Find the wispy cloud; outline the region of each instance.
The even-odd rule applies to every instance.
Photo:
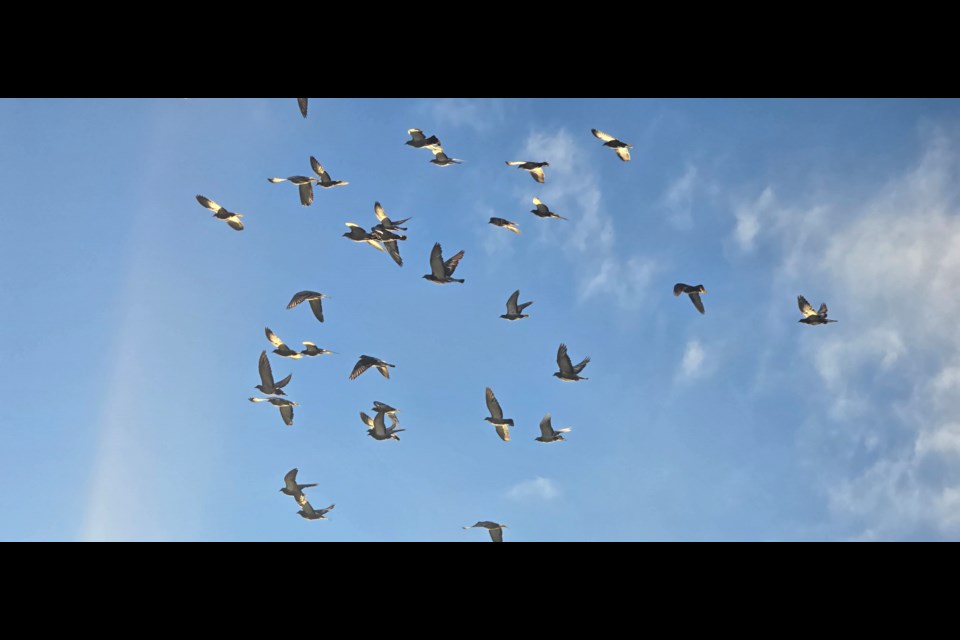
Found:
[[[559,486],[553,481],[549,479],[541,477],[521,482],[507,491],[507,497],[513,500],[521,501],[540,500],[548,501],[558,498],[561,493]]]
[[[455,127],[468,126],[479,132],[487,131],[503,121],[505,114],[505,105],[502,99],[484,99],[446,98],[444,99],[433,99],[425,102],[431,114],[436,120],[439,125]]]
[[[661,205],[667,210],[669,222],[677,228],[683,230],[689,230],[693,227],[692,210],[693,196],[696,190],[698,170],[696,166],[688,164],[683,174],[674,181],[666,190],[661,199]]]
[[[734,208],[736,223],[733,236],[737,244],[742,251],[749,252],[753,250],[756,239],[761,230],[763,224],[769,217],[775,202],[775,196],[772,188],[768,187],[754,201],[738,203]]]
[[[704,364],[706,353],[698,340],[694,339],[687,342],[679,372],[681,380],[692,380],[701,377],[707,373]]]

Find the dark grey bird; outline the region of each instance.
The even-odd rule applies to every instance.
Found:
[[[526,302],[518,306],[519,290],[517,290],[509,297],[506,305],[507,309],[507,313],[499,317],[512,321],[528,317],[530,316],[521,313],[527,307],[533,303],[533,301]]]
[[[396,423],[400,423],[396,416],[396,414],[399,410],[379,401],[374,401],[373,403],[374,405],[371,411],[376,412],[381,412],[391,416],[391,418],[395,420]]]
[[[268,178],[268,182],[274,183],[274,184],[288,181],[298,186],[300,201],[303,206],[310,206],[314,200],[313,183],[318,181],[316,178],[298,175],[285,178]]]
[[[578,375],[590,361],[590,357],[587,357],[581,362],[574,367],[567,352],[567,345],[561,344],[557,353],[557,361],[560,371],[554,373],[553,375],[564,381],[571,381],[586,380],[589,379]]]
[[[308,106],[308,98],[297,98],[298,106],[303,118],[307,118]]]
[[[265,326],[265,334],[268,340],[277,348],[272,352],[283,357],[288,357],[292,359],[298,359],[302,358],[302,355],[285,344],[272,330]]]
[[[429,138],[425,136],[422,130],[413,128],[415,129],[408,129],[408,134],[411,135],[411,140],[405,142],[405,144],[416,148],[427,148],[432,150],[435,148],[440,148],[440,140],[434,135],[430,136]]]
[[[506,164],[510,166],[515,166],[521,169],[529,172],[534,180],[539,183],[545,183],[545,176],[543,168],[549,166],[548,162],[513,161],[506,161]]]
[[[488,386],[485,391],[485,397],[486,403],[490,416],[483,419],[494,425],[498,434],[504,442],[510,442],[509,427],[514,425],[513,419],[504,419],[501,407],[492,390]]]
[[[294,417],[293,406],[299,406],[298,403],[282,398],[273,397],[269,398],[254,398],[252,397],[248,400],[254,403],[265,402],[269,402],[279,408],[280,414],[284,422],[288,426],[292,426]]]
[[[300,352],[303,356],[318,356],[330,354],[335,354],[337,353],[322,348],[318,348],[314,343],[305,341],[302,343],[307,348]]]
[[[314,509],[310,503],[306,502],[301,510],[297,512],[302,518],[310,520],[326,520],[325,514],[335,508],[335,503],[326,508],[318,510]]]
[[[302,506],[307,503],[307,496],[303,493],[302,489],[318,486],[316,483],[306,484],[298,484],[296,480],[298,469],[294,468],[288,472],[284,477],[284,487],[278,490],[286,495],[294,497],[297,504]]]
[[[374,428],[374,419],[364,412],[360,412],[360,416],[362,421],[370,428]],[[391,428],[396,427],[399,423],[398,419],[396,418],[395,414],[388,414],[385,412],[380,412],[373,410],[375,415],[378,413],[385,415],[389,415],[391,419]]]
[[[242,231],[244,226],[240,218],[244,217],[243,214],[228,211],[228,210],[212,200],[201,195],[196,195],[197,201],[203,206],[215,212],[213,217],[224,221],[232,228],[238,231]]]
[[[593,135],[604,142],[604,146],[612,148],[621,160],[625,162],[631,160],[629,149],[633,146],[623,142],[603,132],[596,129],[591,129]]]
[[[361,420],[369,427],[368,431],[368,435],[379,441],[392,439],[398,441],[401,439],[395,434],[406,430],[396,428],[397,423],[394,417],[390,428],[386,428],[384,420],[385,413],[379,412],[375,413],[375,418],[371,419],[366,413],[360,412]]]
[[[505,219],[497,217],[490,217],[489,224],[503,228],[507,229],[517,234],[521,234],[521,232],[515,223]]]
[[[421,277],[437,284],[444,284],[454,282],[463,283],[464,279],[451,278],[464,254],[463,249],[446,261],[444,261],[442,255],[442,249],[439,242],[433,246],[430,257],[431,273]]]
[[[399,249],[398,242],[394,241],[385,241],[383,244],[385,250],[395,262],[398,266],[403,267],[403,262],[402,258],[400,255]]]
[[[385,378],[389,379],[389,374],[388,367],[394,367],[396,366],[377,358],[365,355],[361,355],[357,363],[353,369],[349,377],[350,380],[355,379],[371,367],[375,367]]]
[[[254,387],[267,395],[286,395],[282,388],[286,386],[292,378],[292,373],[280,381],[275,383],[268,357],[265,350],[261,354],[259,360],[259,373],[261,380],[261,384]]]
[[[827,319],[828,309],[826,303],[822,303],[818,311],[814,311],[812,307],[801,294],[798,298],[798,305],[804,316],[799,322],[811,325],[819,325],[838,321]]]
[[[493,542],[498,543],[503,543],[503,528],[510,528],[506,525],[488,521],[480,521],[473,525],[462,527],[466,530],[470,528],[483,528],[487,529]]]
[[[349,182],[340,180],[332,180],[329,175],[316,159],[315,157],[311,156],[310,159],[311,166],[314,172],[319,176],[319,180],[317,180],[317,186],[324,188],[329,188],[339,186],[345,186],[349,184]]]
[[[313,291],[300,291],[292,297],[286,308],[291,310],[305,301],[309,301],[310,306],[316,318],[322,323],[324,319],[322,307],[322,299],[330,297],[328,295]]]
[[[549,413],[544,416],[540,423],[541,436],[534,439],[543,443],[547,443],[559,441],[566,441],[562,434],[569,432],[573,429],[569,428],[563,428],[559,430],[552,429],[551,414]]]
[[[348,232],[341,235],[355,242],[363,242],[368,244],[381,251],[387,251],[380,242],[377,241],[375,236],[354,223],[349,222],[344,224],[351,230]]]
[[[532,201],[536,208],[530,212],[542,218],[555,218],[564,220],[568,219],[549,210],[548,206],[543,203],[538,197],[534,197]]]
[[[369,233],[369,236],[375,240],[384,244],[394,242],[407,240],[407,236],[401,234],[397,234],[387,229],[383,229],[380,225],[375,225]]]
[[[448,157],[442,149],[442,148],[437,147],[432,149],[434,157],[430,162],[439,166],[448,166],[454,164],[458,164],[462,163],[462,160]]]
[[[390,231],[394,231],[398,230],[406,232],[407,228],[400,226],[402,224],[413,218],[410,217],[396,221],[392,221],[385,213],[385,211],[379,202],[375,202],[374,208],[375,214],[379,222],[380,223],[373,228]]]
[[[700,294],[705,294],[707,291],[702,284],[692,286],[681,283],[677,283],[674,287],[673,291],[675,296],[679,296],[683,293],[688,294],[692,303],[701,314],[705,314],[704,306],[700,297]]]

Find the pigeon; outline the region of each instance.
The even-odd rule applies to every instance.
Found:
[[[604,145],[613,149],[621,160],[625,162],[631,160],[629,149],[633,146],[623,142],[603,132],[596,129],[591,129],[593,135],[604,142]]]
[[[314,198],[313,183],[318,181],[316,178],[296,175],[285,178],[268,178],[268,182],[276,184],[281,182],[288,181],[298,186],[300,201],[302,206],[310,206]]]
[[[285,486],[279,490],[286,495],[294,497],[297,503],[302,506],[307,503],[306,496],[302,491],[305,488],[319,486],[315,483],[309,484],[298,484],[296,480],[298,469],[294,468],[287,473],[284,477],[284,482]]]
[[[430,136],[429,138],[425,137],[422,130],[413,128],[415,129],[408,129],[408,134],[411,135],[411,140],[405,142],[405,144],[416,148],[427,148],[432,150],[441,148],[440,140],[434,135]]]
[[[342,234],[344,236],[355,242],[364,242],[381,251],[386,251],[382,245],[375,239],[375,235],[366,232],[361,226],[349,222],[344,224],[351,230],[349,232]]]
[[[514,222],[509,221],[505,219],[496,217],[490,217],[489,224],[503,228],[507,229],[517,234],[521,234],[521,232]]]
[[[496,543],[503,543],[503,533],[502,529],[509,528],[507,525],[488,521],[480,521],[473,525],[463,527],[463,529],[476,528],[483,528],[488,529],[492,541]]]
[[[819,325],[838,321],[827,319],[828,309],[826,303],[822,303],[818,311],[814,311],[812,307],[801,294],[798,298],[798,306],[805,317],[797,321],[810,325]]]
[[[298,105],[303,118],[307,118],[308,106],[308,98],[297,98]]]
[[[321,164],[311,155],[310,160],[311,166],[313,170],[320,178],[317,182],[318,187],[329,188],[339,186],[345,186],[349,184],[347,181],[336,180],[332,180]]]
[[[302,350],[300,353],[304,356],[318,356],[330,354],[335,354],[337,353],[322,348],[318,348],[314,343],[305,341],[301,344],[305,345],[306,349]]]
[[[302,518],[309,520],[326,520],[325,514],[332,510],[335,506],[335,504],[320,510],[315,510],[309,502],[306,502],[301,510],[297,512]]]
[[[389,372],[387,367],[395,367],[395,365],[386,362],[377,358],[365,355],[361,355],[357,363],[350,374],[349,379],[354,380],[371,367],[376,367],[385,378],[389,379]]]
[[[498,434],[504,442],[510,442],[509,427],[514,425],[513,419],[505,419],[500,405],[491,389],[487,387],[485,393],[485,397],[487,406],[490,416],[484,419],[495,426]]]
[[[396,428],[397,423],[394,418],[392,426],[389,429],[385,427],[384,418],[385,413],[381,412],[376,413],[375,418],[371,419],[366,413],[360,411],[360,416],[363,422],[369,426],[368,435],[379,441],[392,439],[398,441],[401,439],[395,434],[406,430]]]
[[[373,401],[374,406],[370,411],[378,412],[382,412],[387,414],[398,423],[400,421],[396,418],[396,414],[399,410],[394,408],[389,405],[382,403],[378,401]]]
[[[448,166],[454,164],[458,164],[462,163],[462,160],[448,157],[440,147],[432,149],[434,157],[430,162],[439,166]]]
[[[678,296],[684,293],[689,294],[691,302],[701,314],[705,314],[705,310],[701,299],[700,294],[708,293],[702,284],[694,286],[687,285],[682,283],[677,283],[674,287],[674,295]]]
[[[265,327],[265,334],[268,340],[277,348],[272,352],[283,357],[288,357],[292,359],[299,359],[303,356],[298,352],[291,349],[274,333],[267,327]]]
[[[518,306],[519,290],[517,290],[509,297],[506,304],[507,308],[507,313],[499,317],[512,321],[528,317],[530,316],[521,313],[527,307],[533,303],[532,301],[526,302]]]
[[[553,430],[551,422],[551,414],[547,413],[541,421],[540,424],[541,436],[534,439],[543,443],[547,443],[559,441],[566,441],[562,434],[569,432],[573,429],[569,428],[563,428],[559,430]]]
[[[259,373],[261,380],[261,384],[254,387],[267,395],[286,395],[282,388],[286,386],[292,378],[292,373],[288,376],[275,384],[271,367],[265,349],[261,354],[259,360]]]
[[[568,219],[549,210],[548,206],[543,203],[538,197],[534,197],[532,201],[536,208],[530,212],[542,218],[555,218],[564,220]]]
[[[232,228],[238,231],[242,231],[244,226],[241,220],[243,214],[231,212],[215,202],[201,195],[196,195],[197,201],[203,206],[215,212],[213,217],[224,221]]]
[[[325,294],[312,291],[300,291],[293,296],[287,306],[287,309],[291,309],[299,305],[305,301],[309,301],[310,306],[316,318],[322,323],[324,319],[322,307],[322,299],[330,297]]]
[[[284,422],[287,426],[292,426],[294,417],[293,406],[299,406],[299,404],[286,399],[274,397],[268,398],[254,398],[252,397],[248,400],[254,403],[265,402],[269,402],[275,406],[279,407],[280,414]]]
[[[445,284],[453,282],[463,283],[464,279],[451,278],[464,254],[463,249],[444,263],[442,256],[442,249],[439,242],[433,246],[430,257],[431,273],[421,277],[437,284]]]
[[[373,228],[391,231],[399,230],[406,232],[407,228],[399,226],[412,218],[410,217],[396,221],[392,221],[386,214],[382,206],[379,202],[375,202],[374,208],[375,214],[380,223]]]
[[[589,379],[578,375],[590,361],[589,356],[575,366],[573,366],[567,352],[567,348],[565,344],[561,344],[557,353],[557,361],[560,371],[554,373],[553,375],[559,378],[563,381],[571,381],[586,380]]]
[[[515,166],[519,168],[530,172],[531,176],[537,183],[545,183],[545,175],[542,167],[550,166],[548,162],[511,161],[506,161],[506,164],[510,166]]]

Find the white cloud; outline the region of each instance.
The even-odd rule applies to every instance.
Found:
[[[661,204],[668,210],[668,221],[679,229],[688,230],[693,227],[692,215],[692,201],[697,182],[698,169],[693,165],[688,164],[683,175],[676,179],[667,189],[661,199]]]
[[[704,375],[705,371],[703,366],[705,357],[705,352],[698,340],[694,339],[687,342],[680,369],[681,377],[684,379],[691,380]]]
[[[552,500],[558,498],[561,492],[559,486],[553,481],[549,479],[541,477],[521,482],[508,490],[507,497],[511,499],[520,501],[537,500]]]
[[[430,112],[439,125],[456,127],[463,126],[468,126],[479,132],[487,131],[504,119],[504,102],[499,99],[482,99],[447,98],[443,99],[433,99],[426,103]]]
[[[736,226],[734,232],[734,238],[742,251],[749,252],[753,250],[756,238],[761,230],[761,222],[770,215],[775,202],[775,195],[771,188],[767,187],[754,202],[741,203],[733,208],[736,220]]]

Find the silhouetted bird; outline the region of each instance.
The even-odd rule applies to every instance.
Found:
[[[673,291],[675,296],[678,296],[684,293],[688,294],[692,303],[701,314],[705,313],[704,306],[700,297],[700,294],[708,293],[702,284],[694,286],[687,285],[682,283],[677,283],[674,287]]]
[[[355,242],[363,242],[368,244],[381,251],[386,251],[382,245],[376,240],[374,235],[367,232],[361,227],[353,223],[344,223],[350,230],[350,231],[341,235]]]
[[[514,425],[513,419],[504,419],[501,407],[492,390],[488,387],[485,392],[486,405],[491,416],[483,418],[495,426],[498,434],[504,442],[510,442],[509,427]]]
[[[386,362],[377,358],[365,355],[361,355],[350,375],[349,379],[353,380],[363,373],[371,367],[376,367],[385,378],[389,379],[389,372],[387,367],[395,367],[395,365]]]
[[[538,197],[534,197],[532,201],[536,208],[530,212],[542,218],[555,218],[564,220],[568,219],[549,210],[548,206],[543,203]]]
[[[317,356],[337,353],[325,349],[319,348],[313,343],[305,341],[303,343],[307,348],[299,353],[305,356]]]
[[[805,317],[798,321],[799,322],[811,325],[819,325],[838,321],[827,319],[828,309],[826,303],[822,303],[818,311],[814,311],[812,307],[801,294],[798,298],[798,306]]]
[[[286,399],[274,397],[268,398],[254,398],[252,397],[248,400],[254,403],[265,402],[269,402],[279,408],[280,414],[284,422],[288,426],[292,426],[294,417],[293,406],[299,406],[299,404]]]
[[[310,177],[297,175],[299,176],[291,176],[287,178],[268,178],[268,182],[276,184],[281,182],[288,181],[298,186],[300,201],[303,206],[310,206],[314,200],[313,184],[318,179]]]
[[[201,195],[196,195],[197,201],[203,206],[215,212],[213,217],[224,221],[232,228],[238,231],[242,231],[244,226],[240,218],[244,217],[243,214],[231,212],[226,209],[212,200]]]
[[[560,371],[552,374],[564,381],[571,381],[586,380],[589,379],[578,375],[590,361],[590,357],[585,358],[584,360],[575,366],[573,366],[570,358],[567,352],[567,348],[565,344],[561,344],[557,353],[557,361]]]
[[[323,509],[315,510],[309,502],[306,502],[301,510],[296,513],[305,519],[312,520],[326,520],[325,514],[334,509],[335,504]]]
[[[345,186],[349,184],[347,181],[336,180],[332,180],[329,175],[320,164],[315,157],[311,156],[310,159],[311,166],[313,170],[319,177],[317,185],[323,188],[329,188],[337,186]]]
[[[308,98],[297,98],[298,105],[303,118],[307,118],[308,106]]]
[[[542,167],[550,166],[548,162],[513,161],[506,161],[506,164],[510,166],[515,166],[523,170],[529,171],[532,177],[537,183],[545,183],[545,175]]]
[[[489,224],[503,228],[507,229],[519,235],[521,232],[514,222],[509,221],[505,219],[496,217],[490,217]]]
[[[503,543],[503,533],[502,529],[509,528],[507,525],[488,521],[480,521],[473,525],[463,527],[463,529],[476,528],[483,528],[487,529],[493,542],[498,543]]]
[[[261,384],[254,387],[267,395],[286,395],[282,388],[286,386],[292,378],[292,373],[288,376],[275,384],[271,367],[265,349],[261,354],[259,360],[259,374],[261,378]]]
[[[551,414],[549,413],[544,416],[540,423],[541,436],[534,439],[539,442],[548,443],[558,441],[566,441],[562,434],[571,431],[571,428],[563,428],[559,430],[553,430],[551,422]]]
[[[307,503],[306,496],[302,491],[305,488],[319,486],[315,483],[307,484],[298,484],[296,480],[298,469],[294,468],[287,473],[284,477],[284,482],[285,486],[279,490],[286,495],[294,497],[297,504],[302,506]]]
[[[385,213],[384,209],[379,202],[375,202],[374,208],[376,216],[380,223],[373,228],[391,231],[399,230],[406,232],[407,228],[399,226],[412,218],[410,217],[396,221],[392,221]]]
[[[434,135],[430,136],[429,138],[425,137],[421,129],[408,129],[408,132],[411,136],[411,140],[405,142],[405,144],[416,148],[427,148],[432,150],[436,147],[440,147],[440,140]]]
[[[448,157],[441,148],[432,148],[434,158],[430,162],[439,166],[448,166],[454,164],[458,164],[462,163],[462,160]]]
[[[509,297],[506,305],[507,309],[507,313],[499,317],[512,321],[528,317],[530,316],[522,314],[522,311],[527,307],[533,303],[532,301],[526,302],[518,306],[519,289]]]
[[[267,327],[265,327],[265,334],[267,338],[276,348],[273,352],[278,355],[294,359],[298,359],[302,357],[300,353],[290,348],[274,333]]]
[[[320,322],[324,322],[322,306],[322,299],[330,297],[325,294],[312,291],[300,291],[293,296],[287,306],[287,309],[291,309],[299,305],[305,301],[309,301],[310,306],[315,316]]]
[[[604,142],[604,146],[611,147],[622,161],[628,161],[631,159],[629,149],[633,146],[623,142],[603,132],[596,129],[591,129],[593,135]]]
[[[401,439],[395,434],[406,430],[404,429],[397,429],[395,420],[390,428],[386,427],[384,421],[384,413],[380,412],[375,414],[375,418],[372,419],[366,414],[362,412],[360,414],[362,420],[369,426],[368,435],[379,441],[391,439],[399,441]]]
[[[465,279],[457,279],[451,277],[464,255],[463,249],[444,263],[442,256],[442,249],[440,243],[435,243],[430,256],[431,273],[421,277],[437,284],[444,284],[454,282],[463,283]]]

